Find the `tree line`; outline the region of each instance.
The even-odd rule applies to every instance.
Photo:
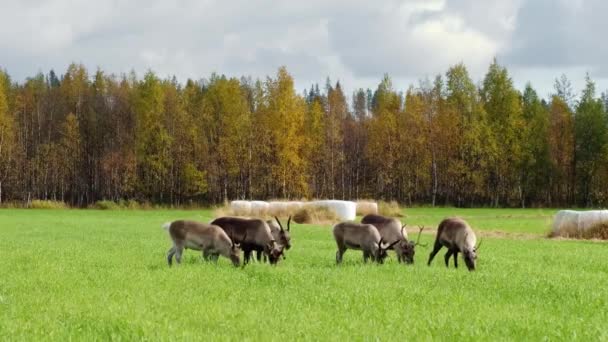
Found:
[[[313,85],[301,94],[295,91],[293,78],[283,66],[274,77],[258,80],[212,74],[208,79],[179,82],[174,78],[161,79],[150,70],[140,80],[135,73],[114,75],[98,70],[91,75],[83,65],[71,64],[63,75],[40,73],[20,83],[12,81],[7,72],[0,70],[0,201],[58,200],[82,207],[100,200],[132,199],[167,204],[212,204],[231,199],[316,198],[396,200],[406,204],[473,206],[602,206],[608,199],[608,95],[597,96],[594,82],[588,77],[580,97],[575,95],[565,75],[555,81],[555,93],[548,99],[541,98],[528,82],[522,93],[515,88],[506,68],[493,61],[481,83],[475,84],[463,63],[450,67],[446,73],[399,92],[386,74],[375,89],[358,89],[348,96],[339,82]]]

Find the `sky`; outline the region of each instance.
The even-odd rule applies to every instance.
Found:
[[[421,80],[445,73],[450,66],[461,62],[466,65],[474,81],[480,83],[493,59],[507,67],[516,86],[521,90],[529,80],[542,97],[552,94],[555,79],[565,73],[578,94],[582,89],[587,71],[596,83],[598,94],[608,89],[608,45],[602,35],[608,31],[608,1],[598,0],[385,0],[380,1],[338,0],[279,1],[275,0],[182,0],[85,1],[81,0],[0,0],[0,65],[17,81],[53,69],[61,75],[71,62],[82,63],[93,73],[98,67],[109,73],[121,74],[134,70],[141,76],[149,68],[162,77],[175,76],[181,81],[208,77],[212,72],[239,77],[244,75],[263,79],[274,74],[283,64],[294,77],[298,93],[316,82],[323,86],[328,76],[333,83],[339,80],[348,93],[360,88],[375,88],[386,72],[392,77],[394,89],[405,91],[410,85],[417,86]]]

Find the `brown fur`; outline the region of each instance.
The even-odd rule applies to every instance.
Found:
[[[361,224],[353,222],[342,222],[335,225],[333,229],[334,236],[338,249],[336,256],[336,261],[339,265],[342,261],[343,255],[347,249],[362,250],[365,263],[370,258],[378,263],[382,264],[387,255],[386,251],[398,242],[398,240],[387,246],[384,244],[379,232],[372,224]]]
[[[266,221],[271,231],[272,236],[279,245],[284,247],[284,250],[289,250],[291,247],[290,228],[291,216],[289,216],[287,223],[287,229],[284,229],[277,217],[274,218],[274,220],[268,220]],[[262,260],[262,250],[258,249],[256,252],[256,258],[258,262]],[[283,251],[283,259],[286,259],[285,254]],[[266,262],[266,257],[264,254],[264,262]]]
[[[162,226],[167,229],[174,245],[167,253],[167,260],[170,267],[174,255],[178,264],[181,263],[182,254],[184,249],[190,249],[202,251],[203,259],[208,260],[217,261],[219,254],[231,260],[234,266],[240,266],[240,247],[232,241],[228,235],[219,226],[192,221],[178,220]]]
[[[414,261],[415,248],[416,244],[414,241],[408,241],[407,231],[404,229],[405,227],[399,219],[374,214],[370,214],[364,216],[360,222],[364,224],[371,224],[375,226],[379,232],[381,237],[385,241],[400,241],[392,247],[396,254],[399,262],[403,262],[411,265]]]
[[[244,263],[247,264],[250,260],[252,251],[257,250],[262,250],[268,257],[271,264],[276,264],[283,253],[283,246],[278,245],[275,240],[268,225],[265,221],[258,219],[249,219],[234,217],[220,217],[210,223],[220,226],[227,234],[231,235],[235,243],[240,243],[244,254]]]
[[[470,271],[474,271],[476,266],[477,250],[475,234],[467,222],[459,218],[447,218],[440,223],[438,228],[433,250],[431,253],[427,264],[430,266],[433,259],[440,249],[445,246],[448,250],[445,256],[446,268],[449,264],[449,259],[453,254],[454,258],[454,267],[458,268],[457,257],[458,253],[462,253],[467,267]]]

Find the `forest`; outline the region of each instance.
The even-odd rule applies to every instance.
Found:
[[[519,207],[566,206],[599,207],[608,202],[608,123],[608,95],[597,95],[594,82],[587,75],[585,88],[577,95],[565,75],[555,80],[554,94],[547,99],[540,97],[529,82],[523,91],[516,89],[506,67],[494,60],[483,79],[475,83],[462,63],[450,67],[447,72],[405,89],[395,89],[388,74],[383,77],[375,89],[359,89],[347,95],[341,82],[314,84],[300,93],[285,66],[266,79],[232,78],[213,73],[209,78],[179,83],[175,77],[162,78],[149,70],[141,79],[135,72],[117,75],[98,70],[91,74],[82,64],[71,64],[63,75],[40,73],[19,83],[12,80],[8,71],[0,68],[0,202],[26,202],[36,199],[62,201],[80,208],[101,200],[131,200],[170,205],[208,205],[235,199],[314,198],[395,200],[406,205]]]

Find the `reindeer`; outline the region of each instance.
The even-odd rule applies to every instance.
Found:
[[[421,226],[416,243],[412,240],[408,241],[407,231],[405,229],[406,225],[402,225],[399,219],[372,214],[368,214],[362,218],[361,223],[364,224],[371,224],[376,227],[384,241],[393,241],[398,240],[398,243],[394,245],[392,249],[395,251],[399,263],[403,262],[407,264],[413,264],[414,260],[415,246],[420,245],[419,241],[423,228]]]
[[[215,225],[192,221],[178,220],[179,221],[168,222],[163,225],[163,228],[168,231],[173,243],[167,254],[167,262],[170,267],[172,264],[173,255],[179,265],[181,262],[182,255],[184,248],[202,251],[203,259],[217,262],[219,255],[230,259],[235,267],[240,266],[240,246],[232,241],[228,235],[219,227]]]
[[[453,254],[454,258],[454,267],[458,268],[457,257],[458,253],[462,253],[466,265],[469,271],[474,271],[476,266],[477,252],[481,243],[475,247],[476,237],[474,232],[465,220],[458,218],[447,218],[440,223],[438,228],[433,250],[431,253],[427,264],[430,266],[431,262],[440,249],[445,246],[448,250],[445,256],[445,261],[446,267],[449,267],[449,259]]]
[[[347,249],[362,250],[364,263],[370,258],[380,264],[382,264],[387,256],[387,250],[399,242],[399,240],[395,241],[389,245],[385,245],[377,229],[372,224],[360,224],[353,222],[344,222],[336,224],[333,228],[333,233],[338,249],[336,256],[336,260],[337,264],[341,264],[343,255]]]
[[[267,220],[266,222],[268,225],[275,240],[279,245],[283,246],[285,250],[289,250],[291,246],[290,241],[290,226],[291,216],[289,216],[287,223],[287,229],[285,230],[282,225],[279,219],[275,216],[275,220]],[[256,249],[256,258],[258,262],[262,260],[262,249]],[[284,252],[282,255],[284,260],[286,258]],[[264,254],[264,262],[266,261],[266,257]]]
[[[244,254],[244,265],[250,261],[252,251],[257,250],[262,250],[268,257],[269,262],[274,265],[278,262],[279,258],[283,255],[284,247],[276,243],[274,238],[268,225],[265,221],[258,219],[249,219],[234,217],[221,217],[210,222],[220,227],[227,233],[230,233],[235,243],[240,243]]]

